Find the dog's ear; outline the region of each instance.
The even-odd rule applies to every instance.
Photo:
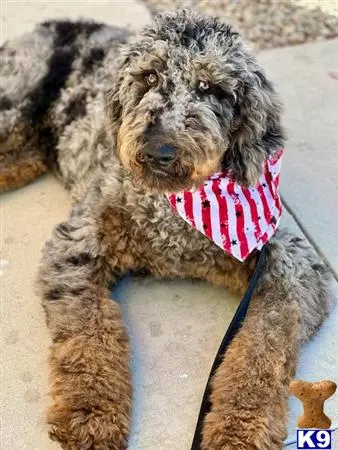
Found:
[[[126,52],[122,53],[116,61],[112,70],[113,75],[111,82],[112,83],[110,88],[106,94],[106,100],[105,105],[106,109],[106,113],[108,121],[107,125],[110,130],[110,136],[113,141],[113,145],[115,146],[117,141],[117,136],[119,128],[121,124],[122,114],[123,107],[121,101],[121,85],[125,75],[124,70],[129,61],[129,57],[127,56]]]
[[[262,171],[264,160],[277,149],[283,145],[284,137],[283,130],[281,124],[281,105],[275,93],[272,85],[266,78],[263,72],[255,65],[254,70],[246,72],[234,106],[234,115],[229,137],[229,146],[223,157],[222,165],[223,169],[231,170],[233,177],[239,182],[246,185],[252,185],[256,184]]]

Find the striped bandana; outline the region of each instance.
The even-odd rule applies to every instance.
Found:
[[[245,187],[238,184],[225,172],[214,174],[202,185],[188,191],[167,194],[172,209],[180,215],[186,222],[212,240],[227,253],[243,262],[254,249],[261,249],[276,231],[281,218],[282,206],[279,191],[279,179],[283,149],[279,149],[275,154],[264,161],[264,170],[256,186]]]

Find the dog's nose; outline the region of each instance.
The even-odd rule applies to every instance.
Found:
[[[176,156],[176,150],[171,144],[165,144],[159,147],[155,148],[150,146],[145,148],[144,153],[146,159],[154,164],[162,166],[166,166],[170,164],[174,160]]]

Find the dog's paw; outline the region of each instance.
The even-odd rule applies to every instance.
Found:
[[[209,450],[281,450],[283,447],[283,439],[280,434],[271,423],[268,417],[261,417],[253,413],[247,412],[239,415],[219,411],[208,413],[204,424],[202,450]]]
[[[123,450],[127,448],[132,393],[127,349],[109,334],[104,334],[102,329],[101,335],[84,333],[65,342],[55,344],[52,348],[52,353],[50,359],[50,368],[51,394],[53,402],[47,413],[47,421],[50,427],[50,437],[60,443],[64,450]]]
[[[67,406],[56,403],[50,409],[48,415],[48,421],[50,425],[49,434],[51,439],[59,442],[62,448],[66,450],[123,450],[127,448],[128,429],[128,425],[123,418],[116,417],[115,413],[103,413],[99,411],[91,410],[70,410]]]

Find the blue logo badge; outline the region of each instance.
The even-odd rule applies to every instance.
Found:
[[[320,429],[297,429],[297,449],[311,449],[315,450],[326,449],[332,450],[332,438],[331,434],[332,430],[328,429],[324,430]]]

